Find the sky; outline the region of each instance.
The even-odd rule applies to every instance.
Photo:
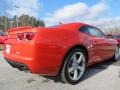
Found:
[[[19,16],[23,14],[27,14],[31,16],[36,16],[34,17],[39,18],[45,21],[45,23],[47,26],[59,24],[59,22],[65,23],[74,22],[82,22],[95,24],[100,25],[105,23],[106,22],[114,22],[115,25],[117,25],[116,23],[120,22],[120,0],[0,0],[0,14],[1,16],[5,14],[4,10],[5,11],[6,10],[7,14],[10,18],[11,17],[15,15],[17,15]],[[119,23],[118,26],[120,25]],[[6,7],[6,9],[4,8]]]

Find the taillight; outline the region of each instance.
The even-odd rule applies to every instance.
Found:
[[[17,36],[17,40],[32,40],[34,38],[35,34],[34,32],[28,32],[24,33],[18,33]]]
[[[28,40],[32,40],[34,38],[35,34],[34,32],[27,32],[26,34],[26,38],[24,39]]]
[[[17,40],[24,40],[25,34],[23,33],[18,33],[17,36]]]

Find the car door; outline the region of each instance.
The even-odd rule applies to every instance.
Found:
[[[105,56],[106,54],[106,59],[111,58],[115,51],[116,46],[115,45],[115,40],[108,38],[106,38],[106,45],[105,43],[106,48],[104,49],[106,49],[105,53],[106,51]]]
[[[88,26],[88,30],[91,37],[90,38],[92,48],[91,46],[92,55],[91,53],[92,59],[92,60],[96,61],[100,61],[105,59],[106,57],[106,48],[108,47],[106,43],[106,38],[103,32],[98,29],[94,27]]]
[[[89,54],[90,58],[90,62],[94,63],[93,62],[104,60],[102,59],[105,58],[105,46],[104,46],[106,42],[105,36],[104,33],[103,33],[99,30],[93,27],[89,26],[84,26],[82,27],[81,27],[80,31],[84,33],[88,36],[87,42],[89,42],[87,44],[89,48],[90,54],[89,52],[90,56]]]

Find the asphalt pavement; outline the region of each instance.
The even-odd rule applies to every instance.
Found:
[[[23,72],[11,67],[3,58],[2,51],[0,54],[0,90],[120,90],[120,61],[116,62],[111,61],[107,61],[93,66],[88,68],[86,71],[84,76],[80,83],[79,83],[76,85],[71,85],[66,83],[62,83],[59,77],[47,77],[49,76],[44,77],[42,76],[29,73],[27,73]]]

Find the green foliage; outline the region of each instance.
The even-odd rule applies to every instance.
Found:
[[[33,27],[38,27],[38,26],[45,27],[45,24],[44,21],[41,20],[34,17],[32,16],[29,16],[29,15],[21,15],[19,18],[18,16],[15,16],[11,18],[9,18],[4,16],[0,16],[0,30],[5,30],[5,27],[6,27],[6,30],[12,27],[17,27],[17,22],[18,22],[18,26],[20,27],[20,26],[33,26]],[[7,23],[5,24],[5,23]],[[6,26],[5,25],[6,25]]]

